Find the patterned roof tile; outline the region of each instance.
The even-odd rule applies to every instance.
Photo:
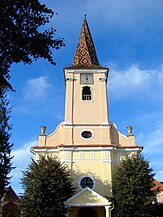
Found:
[[[95,68],[100,66],[98,60],[96,53],[96,52],[93,41],[88,25],[86,18],[85,17],[82,27],[78,44],[74,57],[73,64],[72,62],[72,67],[91,67]]]

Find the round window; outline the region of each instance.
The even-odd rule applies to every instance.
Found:
[[[82,137],[88,139],[92,137],[92,133],[89,131],[83,131],[81,134]]]
[[[80,186],[84,189],[86,187],[88,187],[92,189],[94,185],[94,184],[93,180],[89,177],[86,177],[82,178],[80,182]]]

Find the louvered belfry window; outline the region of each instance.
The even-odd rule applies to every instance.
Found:
[[[83,86],[82,95],[82,100],[91,100],[91,88],[89,86],[85,86],[84,88]]]

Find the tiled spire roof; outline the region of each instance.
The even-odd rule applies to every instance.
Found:
[[[99,63],[97,57],[96,52],[93,41],[91,35],[86,18],[86,15],[82,26],[82,27],[78,44],[74,57],[74,59],[72,65],[74,67],[99,67]]]

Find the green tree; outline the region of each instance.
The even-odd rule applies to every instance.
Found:
[[[144,217],[153,216],[153,207],[152,202],[156,201],[156,191],[152,191],[151,189],[153,186],[153,178],[154,176],[153,169],[149,167],[149,162],[140,154],[131,156],[127,156],[122,160],[116,170],[114,178],[113,187],[113,192],[114,214],[115,217]]]
[[[45,4],[41,4],[38,0],[1,0],[0,5],[0,12],[1,16],[0,21],[0,79],[0,85],[7,87],[12,88],[9,82],[10,75],[9,74],[9,69],[12,63],[17,63],[22,62],[25,64],[30,64],[34,60],[41,58],[47,59],[50,63],[55,65],[52,55],[52,49],[58,49],[64,45],[62,39],[58,39],[54,38],[56,29],[52,28],[44,30],[41,27],[48,23],[50,19],[54,14],[51,9],[47,8]]]
[[[10,177],[8,176],[10,172],[13,167],[12,168],[11,158],[12,160],[11,153],[12,144],[10,144],[10,138],[11,134],[10,133],[11,129],[11,125],[9,125],[8,120],[9,122],[10,114],[9,101],[8,102],[7,97],[4,90],[2,91],[0,91],[0,201],[5,191],[5,187],[9,184]]]
[[[56,159],[48,157],[49,158],[42,157],[39,162],[32,161],[31,165],[27,169],[23,174],[22,182],[24,193],[20,200],[20,206],[22,214],[22,217],[32,217],[30,216],[37,217],[62,217],[66,215],[67,210],[64,205],[64,201],[71,197],[74,191],[74,187],[73,187],[71,178],[70,177],[68,168],[62,163]]]
[[[55,65],[52,55],[52,49],[58,49],[64,45],[63,40],[61,39],[56,39],[55,36],[56,29],[53,28],[45,29],[43,25],[48,24],[54,13],[51,9],[47,8],[45,4],[41,4],[38,0],[1,0],[0,3],[0,67],[0,122],[0,164],[0,172],[1,170],[0,179],[0,200],[5,187],[9,182],[9,177],[8,175],[11,170],[11,165],[10,161],[11,159],[10,154],[12,146],[9,141],[11,127],[8,123],[10,111],[7,110],[8,103],[6,100],[6,95],[8,90],[13,90],[13,89],[9,81],[10,79],[10,67],[13,63],[17,63],[22,62],[25,64],[31,64],[33,60],[41,58],[47,59],[51,64]]]

